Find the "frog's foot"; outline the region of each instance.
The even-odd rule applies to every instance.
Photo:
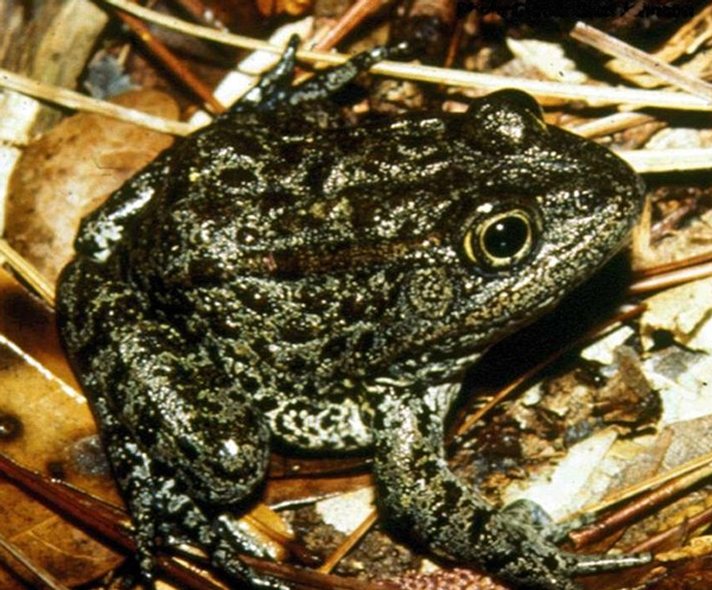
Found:
[[[522,588],[538,588],[556,590],[577,590],[581,587],[573,581],[573,577],[616,571],[647,564],[652,560],[650,554],[624,555],[576,555],[559,549],[554,541],[565,534],[571,527],[552,525],[548,516],[538,504],[530,501],[519,501],[492,515],[480,532],[477,541],[477,551],[484,565],[494,573]]]
[[[144,586],[149,590],[154,590],[156,562],[155,558],[157,529],[154,497],[156,493],[155,482],[150,476],[151,470],[151,461],[147,454],[130,442],[129,432],[110,410],[106,398],[98,397],[93,404],[93,410],[100,419],[102,439],[117,482],[122,491],[132,517],[134,531],[135,553]]]
[[[557,544],[564,542],[570,532],[590,524],[596,519],[594,514],[581,515],[575,518],[560,523],[554,522],[546,511],[537,503],[527,499],[521,499],[513,502],[503,508],[501,513],[506,516],[522,523],[526,523],[536,529],[542,537],[551,542]]]
[[[218,570],[235,580],[245,583],[256,590],[290,590],[288,586],[271,577],[258,574],[239,557],[239,553],[248,554],[261,559],[271,559],[266,548],[239,528],[234,517],[229,514],[223,514],[214,519],[208,516],[180,487],[174,479],[166,479],[154,499],[154,511],[160,515],[161,524],[158,528],[167,548],[176,547],[183,544],[198,545],[208,553],[212,565]],[[137,536],[141,537],[141,532],[137,529]]]
[[[271,111],[280,103],[295,106],[308,102],[326,99],[350,82],[360,73],[366,70],[379,61],[392,57],[402,57],[410,51],[404,43],[388,47],[379,46],[357,54],[339,66],[322,70],[298,86],[291,87],[296,61],[296,55],[299,37],[294,34],[289,41],[280,59],[275,66],[261,77],[257,84],[236,103],[230,111],[234,113],[253,108],[263,111]]]
[[[289,590],[289,587],[269,577],[258,574],[238,557],[237,553],[244,553],[263,559],[270,559],[267,549],[241,530],[230,517],[222,516],[212,521],[185,491],[181,489],[175,478],[156,475],[154,461],[134,444],[119,444],[126,440],[120,423],[108,414],[103,421],[103,433],[116,475],[132,515],[136,556],[142,580],[146,588],[151,590],[155,588],[157,538],[163,538],[163,546],[169,549],[185,543],[197,545],[207,551],[214,566],[229,576],[259,590]],[[103,405],[99,399],[96,407]]]
[[[382,46],[378,46],[354,56],[339,66],[322,70],[304,82],[292,89],[285,98],[289,105],[294,106],[304,103],[326,99],[350,82],[359,74],[367,70],[376,63],[396,54],[401,50],[400,46],[390,49]]]
[[[296,53],[300,38],[294,34],[290,39],[281,57],[274,67],[261,76],[257,83],[233,105],[231,111],[236,112],[251,108],[258,108],[267,110],[272,107],[274,103],[284,99],[284,95],[291,85],[296,63]]]
[[[239,529],[232,518],[224,515],[219,517],[213,524],[215,539],[211,555],[211,560],[216,567],[237,579],[241,578],[246,579],[255,590],[290,590],[290,586],[272,577],[258,574],[237,557],[238,548],[258,557],[267,557],[264,547],[259,546],[260,552],[256,551],[257,547],[254,540],[245,536]]]

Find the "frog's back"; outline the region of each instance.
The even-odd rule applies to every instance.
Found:
[[[241,350],[262,366],[262,371],[285,376],[310,395],[326,394],[336,389],[333,383],[391,371],[395,362],[411,367],[431,356],[469,356],[524,313],[535,310],[540,292],[560,293],[562,283],[578,281],[586,272],[564,264],[555,272],[521,264],[495,271],[468,258],[463,242],[481,211],[521,207],[532,212],[533,235],[543,243],[574,217],[594,218],[605,199],[630,189],[625,166],[601,148],[545,125],[525,106],[485,99],[479,111],[491,111],[483,118],[478,112],[453,115],[412,114],[355,126],[337,124],[321,128],[292,110],[245,114],[198,134],[176,151],[162,192],[149,206],[123,247],[133,280],[190,333],[215,339],[220,348],[239,337]],[[540,282],[536,297],[511,306],[500,304],[527,277]],[[577,241],[590,239],[582,227]],[[552,194],[550,204],[540,195]]]
[[[453,186],[453,153],[443,149],[443,137],[448,131],[442,121],[425,115],[405,117],[398,122],[370,127],[337,126],[323,130],[292,120],[281,126],[280,116],[247,114],[245,124],[214,127],[175,151],[167,185],[147,209],[121,246],[124,264],[141,291],[150,291],[158,307],[192,334],[212,338],[218,348],[233,347],[233,338],[242,341],[238,354],[245,354],[244,365],[260,365],[262,390],[266,372],[281,380],[283,389],[293,382],[296,396],[342,395],[343,388],[334,383],[361,376],[385,365],[379,357],[396,335],[384,327],[398,321],[404,284],[417,268],[429,269],[439,254],[443,233],[449,229],[449,220],[461,214],[462,203],[452,198],[433,197],[432,185]]]

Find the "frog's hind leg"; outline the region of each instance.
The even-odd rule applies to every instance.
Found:
[[[495,510],[478,492],[465,484],[448,467],[444,448],[444,419],[449,403],[439,403],[416,385],[406,390],[398,383],[382,379],[367,388],[369,407],[373,412],[375,459],[375,476],[380,510],[396,531],[418,540],[439,556],[451,561],[479,566],[517,588],[532,590],[580,590],[581,586],[574,580],[575,576],[619,570],[649,563],[651,558],[648,554],[624,556],[576,555],[560,549],[552,540],[563,532],[562,527],[552,527],[550,519],[539,506],[529,501],[519,501],[500,511]]]
[[[250,549],[241,537],[226,529],[224,539],[215,527],[216,514],[235,508],[261,484],[269,457],[269,431],[259,412],[253,409],[247,396],[220,371],[204,351],[195,351],[173,327],[162,323],[146,312],[145,301],[106,266],[80,257],[64,269],[59,285],[58,321],[63,341],[92,406],[112,468],[133,520],[138,559],[144,579],[153,586],[157,537],[171,538],[175,533],[210,552],[214,563],[239,580],[257,587],[283,590],[283,585],[258,575],[238,559],[237,552]]]

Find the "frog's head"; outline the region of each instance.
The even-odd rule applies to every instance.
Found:
[[[419,350],[428,351],[422,359],[455,358],[479,350],[548,309],[590,275],[623,245],[641,210],[645,195],[641,179],[619,158],[601,146],[544,123],[540,109],[532,97],[517,91],[502,91],[474,102],[468,113],[447,123],[451,146],[448,174],[452,180],[450,192],[453,204],[431,229],[429,247],[424,247],[419,257],[430,261],[411,272],[402,300],[415,316],[422,318]]]

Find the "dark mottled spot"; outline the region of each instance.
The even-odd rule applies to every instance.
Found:
[[[235,297],[246,307],[260,314],[265,314],[272,313],[272,306],[268,297],[264,292],[257,288],[251,288],[248,286],[243,289],[235,289],[234,292]]]
[[[258,399],[257,402],[259,408],[263,413],[272,411],[278,408],[280,404],[278,400],[274,397],[265,396]]]
[[[331,162],[321,161],[321,160],[308,166],[304,181],[307,187],[312,195],[318,195],[322,194],[324,184],[331,171]]]
[[[301,145],[288,142],[278,143],[273,146],[274,148],[279,150],[280,159],[283,165],[299,165],[303,164],[304,158],[303,150],[299,149]]]
[[[366,331],[358,337],[355,346],[355,350],[362,353],[366,353],[370,351],[373,347],[375,340],[375,334],[371,331]]]
[[[256,338],[252,344],[252,348],[254,351],[263,362],[270,363],[274,360],[274,355],[271,349],[270,342],[264,338]]]
[[[201,399],[200,406],[201,412],[205,412],[210,415],[219,415],[223,414],[226,410],[225,406],[218,398],[214,396],[209,395],[205,396]]]
[[[0,412],[0,441],[7,442],[18,439],[23,433],[24,429],[22,421],[16,415],[4,412]]]
[[[297,252],[282,251],[273,253],[272,257],[273,265],[272,271],[274,276],[283,279],[295,279],[304,274],[305,267],[305,263],[308,263],[304,256]]]
[[[242,167],[230,167],[221,169],[218,176],[220,182],[229,187],[239,187],[246,184],[251,184],[256,182],[257,178],[255,174],[252,170]]]
[[[452,481],[444,481],[443,485],[445,493],[445,505],[454,507],[458,505],[462,497],[463,491],[462,486]]]
[[[317,335],[318,331],[315,327],[304,322],[300,323],[296,322],[290,322],[290,324],[285,327],[281,334],[283,340],[290,343],[302,343],[310,341]]]
[[[362,319],[368,307],[367,299],[360,293],[356,293],[347,297],[346,297],[341,301],[340,310],[341,316],[349,323]]]
[[[555,553],[556,552],[552,552],[545,556],[543,560],[547,567],[552,571],[557,571],[560,566],[560,559],[559,554]]]
[[[260,203],[261,207],[264,212],[269,212],[270,210],[282,208],[289,206],[294,200],[294,195],[287,191],[272,191],[263,193],[260,197]]]
[[[348,341],[346,336],[338,336],[329,340],[322,349],[322,358],[327,359],[337,359],[347,350]]]
[[[303,307],[309,309],[312,313],[321,315],[328,311],[332,304],[333,293],[325,295],[324,290],[320,289],[304,289],[301,290],[297,299],[297,302],[301,303]]]
[[[136,426],[137,433],[145,446],[150,447],[155,446],[157,442],[157,428],[154,420],[145,420],[145,419]],[[155,419],[155,416],[152,417]]]
[[[301,390],[301,395],[308,399],[313,399],[317,397],[318,393],[317,387],[313,380],[309,379],[302,383]]]
[[[212,137],[207,136],[207,146],[232,146],[231,153],[238,153],[242,156],[247,156],[253,159],[257,159],[264,155],[265,151],[263,142],[264,138],[260,135],[256,135],[253,128],[242,129],[238,126],[228,124],[220,128],[216,126],[212,129],[220,134],[214,133]]]
[[[422,462],[421,470],[423,474],[427,480],[432,480],[438,477],[442,472],[440,465],[436,462],[431,460],[427,460],[429,455],[423,453],[422,457],[423,456],[426,460]]]
[[[192,462],[196,461],[200,456],[199,450],[196,448],[195,444],[183,436],[179,436],[175,439],[178,447],[182,452],[185,458]],[[205,423],[210,424],[210,419]]]
[[[304,372],[308,368],[308,364],[306,360],[301,356],[297,355],[289,360],[287,364],[288,371],[293,375],[298,375]]]
[[[191,284],[195,286],[209,284],[213,282],[217,279],[225,278],[226,274],[219,264],[216,264],[213,259],[195,257],[190,260],[188,274]],[[160,290],[155,291],[160,293]]]
[[[59,480],[65,480],[67,476],[66,470],[63,463],[59,461],[49,461],[46,465],[46,470],[48,474],[52,479]]]
[[[260,384],[258,380],[253,377],[249,376],[240,376],[239,380],[241,385],[242,389],[248,393],[255,394],[260,388]]]
[[[363,228],[370,229],[376,225],[375,218],[381,213],[380,208],[377,204],[370,202],[361,204],[354,211],[352,217],[352,222],[355,229],[359,229]]]

